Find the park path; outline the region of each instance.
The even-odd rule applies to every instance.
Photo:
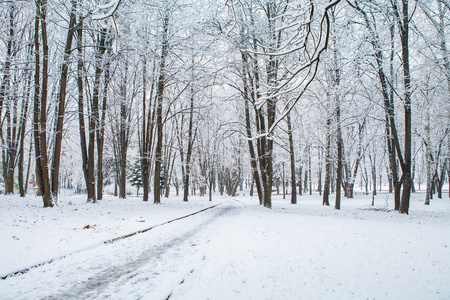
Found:
[[[107,244],[62,258],[45,265],[35,268],[24,274],[6,279],[7,283],[18,286],[9,290],[20,290],[20,299],[165,299],[170,296],[173,286],[182,283],[185,277],[194,271],[196,267],[204,258],[201,249],[204,244],[208,242],[209,235],[220,230],[219,221],[228,218],[235,218],[239,213],[239,208],[243,204],[230,202],[219,205],[205,211],[154,228],[144,233],[120,240],[112,244]],[[38,281],[42,282],[41,288],[28,290],[26,282],[34,282]],[[17,299],[17,293],[10,296],[3,294],[1,299]]]

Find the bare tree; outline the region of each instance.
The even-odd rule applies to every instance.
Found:
[[[34,100],[34,109],[33,126],[36,164],[36,175],[38,187],[42,194],[44,207],[51,207],[54,205],[50,190],[49,169],[49,163],[47,151],[47,97],[48,89],[49,51],[47,31],[47,0],[36,0],[36,7],[35,29],[34,40],[35,55]],[[42,57],[42,66],[41,64]]]
[[[159,73],[156,90],[156,136],[157,140],[156,144],[155,153],[154,180],[154,203],[161,203],[161,188],[160,183],[162,159],[163,128],[163,107],[164,91],[166,84],[166,62],[169,52],[169,27],[170,13],[167,7],[163,20],[161,43],[161,51],[159,65]]]
[[[319,17],[316,13],[314,3],[304,6],[291,7],[282,1],[269,0],[269,1],[256,3],[252,1],[230,1],[229,5],[236,11],[235,5],[245,14],[249,23],[245,25],[244,18],[235,17],[236,24],[240,29],[240,36],[247,37],[248,41],[239,45],[242,55],[244,83],[244,87],[248,92],[244,93],[244,99],[248,99],[254,108],[256,152],[262,189],[262,202],[265,207],[271,207],[271,192],[273,181],[273,133],[279,122],[285,118],[302,96],[314,78],[316,74],[320,57],[327,47],[330,27],[329,11],[341,1],[330,1],[322,11],[323,15]],[[276,114],[278,101],[283,94],[288,94],[287,90],[292,91],[296,90],[296,95],[289,98],[277,118]],[[265,28],[264,32],[255,31],[255,22],[264,16]],[[300,57],[301,62],[295,61],[294,68],[286,64],[291,53]],[[317,22],[319,28],[316,32],[312,30],[311,22]],[[250,54],[251,59],[247,62],[246,53]],[[263,74],[260,64],[266,69]],[[299,30],[304,34],[298,34]],[[250,66],[246,71],[246,65]]]
[[[69,24],[66,39],[63,60],[60,72],[60,83],[57,100],[58,105],[55,112],[56,113],[55,120],[55,135],[53,157],[51,171],[51,187],[52,197],[56,200],[58,196],[59,184],[59,178],[61,159],[61,149],[63,137],[63,128],[66,105],[67,82],[68,80],[70,58],[73,49],[72,45],[76,30],[76,15],[78,0],[71,0],[72,8],[69,17]]]

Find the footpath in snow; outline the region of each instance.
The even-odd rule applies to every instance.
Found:
[[[206,198],[194,197],[186,204],[179,198],[164,199],[162,204],[144,203],[141,198],[134,197],[124,200],[108,197],[97,204],[85,203],[84,196],[61,197],[58,207],[43,209],[40,198],[30,196],[24,199],[14,196],[0,196],[0,276],[4,275],[47,261],[52,261],[22,274],[0,280],[0,299],[271,299],[450,299],[450,199],[433,199],[430,206],[423,206],[423,193],[413,194],[410,215],[401,215],[391,209],[392,195],[384,194],[377,196],[374,209],[369,196],[356,195],[355,199],[343,199],[341,211],[322,206],[319,195],[299,197],[297,206],[289,204],[289,196],[284,200],[279,196],[274,196],[273,210],[259,206],[255,197],[239,196],[233,199],[216,195],[211,203]],[[150,228],[154,229],[105,245],[105,241]]]

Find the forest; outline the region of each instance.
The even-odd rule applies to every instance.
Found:
[[[320,193],[322,204],[340,209],[342,198],[353,198],[357,187],[373,199],[383,188],[394,195],[394,209],[403,214],[409,214],[411,193],[425,189],[423,202],[429,206],[433,197],[446,197],[442,191],[450,175],[450,71],[449,30],[450,2],[446,0],[220,0],[118,0],[104,1],[82,0],[0,1],[0,101],[2,168],[1,182],[3,195],[37,193],[42,199],[44,207],[55,207],[62,189],[84,194],[88,202],[97,203],[108,192],[125,199],[131,193],[142,193],[143,201],[163,202],[173,191],[187,202],[190,195],[200,195],[211,201],[214,192],[234,196],[246,186],[263,207],[272,208],[272,193],[281,193],[294,205],[303,194]]]

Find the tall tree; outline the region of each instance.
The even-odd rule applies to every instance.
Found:
[[[156,110],[156,102],[154,97],[155,85],[154,74],[156,70],[153,66],[151,76],[147,75],[147,59],[145,53],[143,56],[143,65],[142,80],[143,84],[142,103],[142,114],[141,118],[142,122],[142,126],[140,140],[139,139],[140,145],[141,167],[143,186],[143,201],[148,201],[149,195],[150,171],[153,145],[154,143],[154,134]],[[148,95],[147,91],[147,78],[151,78],[150,85],[150,91]]]
[[[111,115],[112,118],[111,123],[111,127],[114,143],[114,150],[116,165],[116,174],[119,185],[119,198],[126,199],[127,160],[127,156],[132,134],[132,106],[136,95],[133,91],[135,88],[136,81],[134,79],[132,84],[129,83],[130,79],[129,72],[129,65],[128,58],[123,57],[123,64],[119,73],[120,79],[116,101],[118,107],[117,111],[112,110]],[[132,87],[130,92],[129,85]]]
[[[305,91],[314,79],[316,74],[320,57],[327,47],[330,27],[329,12],[340,1],[333,1],[317,14],[314,3],[307,5],[289,6],[283,1],[268,0],[263,2],[245,1],[230,1],[229,5],[236,11],[235,6],[240,5],[240,10],[246,14],[246,25],[243,18],[235,17],[236,22],[240,29],[245,28],[239,35],[247,38],[249,43],[239,43],[240,51],[251,53],[248,76],[248,83],[254,111],[255,139],[257,157],[262,189],[262,202],[265,207],[271,207],[271,193],[273,181],[273,134],[280,121],[284,119],[303,95]],[[286,93],[286,89],[292,92],[296,95],[288,98],[278,117],[276,113],[278,100]],[[317,31],[313,30],[312,22],[317,22]],[[300,20],[304,15],[308,21]],[[242,65],[246,65],[244,57]],[[259,27],[265,30],[258,31]],[[288,61],[294,64],[288,65]],[[294,59],[290,60],[291,54]]]
[[[411,77],[409,57],[409,24],[411,20],[408,9],[409,9],[409,0],[402,0],[401,10],[399,7],[397,0],[391,0],[392,9],[397,22],[401,43],[401,51],[403,75],[404,95],[403,94],[404,112],[404,151],[403,155],[399,150],[398,153],[402,170],[402,184],[403,188],[399,211],[401,213],[409,214],[410,197],[412,185],[411,163],[412,155],[412,135],[411,112],[411,95],[412,91],[411,86]]]
[[[193,129],[194,115],[194,102],[195,94],[193,88],[191,88],[189,111],[188,129],[187,146],[185,162],[184,167],[184,176],[183,180],[184,188],[183,201],[187,202],[189,194],[189,188],[191,172],[192,160],[192,156],[194,149],[194,144],[196,139],[197,133],[197,128]]]
[[[51,171],[51,187],[52,197],[56,200],[58,196],[61,158],[61,149],[63,137],[63,128],[66,105],[67,82],[68,80],[70,59],[73,48],[72,45],[76,30],[76,15],[78,0],[71,0],[72,7],[69,16],[69,22],[65,45],[63,60],[60,72],[60,83],[57,100],[58,104],[56,110],[55,123],[54,127],[56,131],[55,133],[53,157]]]
[[[375,69],[381,86],[381,91],[385,113],[385,122],[386,142],[389,160],[389,170],[388,177],[394,188],[394,194],[395,210],[400,210],[400,192],[402,183],[399,177],[397,166],[397,154],[401,160],[401,152],[396,123],[395,118],[394,91],[394,67],[393,62],[395,54],[394,42],[395,34],[395,22],[391,18],[387,18],[390,23],[389,28],[390,49],[389,47],[389,77],[384,68],[385,63],[384,60],[383,49],[377,29],[376,17],[368,6],[367,8],[362,7],[361,1],[347,1],[362,17],[364,21],[363,23],[369,32],[371,37],[370,42],[374,51],[373,55],[376,61]],[[368,10],[370,14],[366,12]]]
[[[36,0],[36,12],[35,25],[34,44],[35,52],[34,103],[34,108],[33,129],[34,135],[36,175],[38,187],[42,194],[44,207],[51,207],[54,205],[50,190],[49,169],[49,163],[47,151],[47,104],[49,60],[49,51],[47,29],[47,0]],[[41,63],[41,56],[42,58],[42,66]]]
[[[159,60],[159,73],[156,90],[156,139],[157,137],[155,152],[154,182],[154,203],[161,203],[161,188],[160,183],[162,159],[163,128],[163,109],[164,91],[166,84],[166,62],[169,52],[169,28],[170,12],[168,7],[166,10],[163,19],[161,42],[161,52]]]
[[[289,147],[290,161],[291,184],[291,204],[295,204],[297,203],[296,190],[296,173],[295,160],[294,145],[292,129],[291,118],[290,114],[288,114],[287,117],[286,121],[287,123]]]

